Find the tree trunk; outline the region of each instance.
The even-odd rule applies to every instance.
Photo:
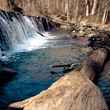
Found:
[[[67,0],[66,5],[67,18],[67,22],[69,23],[70,19],[70,15],[69,4],[69,0]]]
[[[79,0],[76,0],[76,4],[75,15],[75,21],[77,22],[79,11],[78,13],[79,9]]]
[[[94,0],[93,5],[91,12],[91,15],[95,15],[96,13],[97,6],[98,2],[98,0]]]
[[[49,6],[50,8],[49,0],[47,0],[47,11],[49,14]]]
[[[56,8],[58,11],[59,7],[59,0],[56,0]]]
[[[89,16],[90,12],[90,5],[89,0],[85,0],[86,4],[86,16]]]
[[[102,19],[102,24],[105,24],[107,22],[108,12],[107,8],[105,8],[104,13]]]

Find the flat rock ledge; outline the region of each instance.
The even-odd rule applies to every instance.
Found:
[[[71,72],[67,74],[54,83],[53,84],[53,85],[46,90],[35,96],[26,100],[19,102],[11,104],[9,106],[8,110],[15,110],[14,108],[19,109],[21,108],[23,110],[108,110],[105,100],[101,92],[97,86],[93,83],[96,75],[101,73],[101,68],[103,68],[107,57],[107,50],[101,48],[92,52],[88,57],[82,64],[82,67],[79,69],[74,70]],[[12,108],[14,109],[11,109]]]

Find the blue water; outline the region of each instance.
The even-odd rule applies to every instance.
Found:
[[[38,49],[32,51],[26,52],[19,52],[12,55],[10,57],[8,60],[8,66],[13,69],[17,71],[17,74],[12,81],[9,82],[3,89],[4,94],[1,96],[0,97],[0,101],[1,105],[9,104],[9,103],[25,99],[35,95],[39,93],[43,90],[47,89],[51,84],[65,74],[64,72],[63,74],[63,68],[58,68],[56,69],[52,68],[52,65],[59,64],[63,64],[78,63],[85,58],[86,53],[87,52],[83,50],[87,47],[76,45],[69,39],[67,40],[62,39],[58,40],[52,40],[48,42],[47,47]],[[54,71],[58,73],[56,74],[51,74],[51,71]]]

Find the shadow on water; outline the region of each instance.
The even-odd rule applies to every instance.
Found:
[[[4,88],[6,85],[8,83],[13,80],[13,79],[17,73],[17,72],[12,69],[7,67],[7,65],[5,65],[1,60],[0,62],[0,96],[1,98],[4,94]],[[6,105],[4,104],[6,103],[2,103],[4,102],[0,100],[0,110],[2,109],[3,110]]]

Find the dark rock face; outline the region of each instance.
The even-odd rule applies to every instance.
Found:
[[[41,22],[43,26],[45,31],[48,31],[53,29],[54,27],[52,24],[51,20],[50,22],[49,19],[46,17],[37,17],[40,22]]]
[[[94,35],[93,36],[89,38],[89,43],[90,41],[89,46],[92,47],[94,49],[102,47],[107,49],[108,51],[108,58],[107,58],[105,63],[103,72],[98,75],[96,80],[96,84],[100,89],[103,94],[104,97],[106,101],[109,108],[110,110],[110,32],[99,32],[98,34]]]
[[[109,48],[110,50],[110,32],[102,32],[100,33],[99,33],[90,37],[89,39],[89,43],[90,42],[88,46],[95,48],[101,48],[99,47]]]
[[[23,14],[23,9],[17,6],[16,6],[12,9],[16,12],[20,12],[19,13]]]

